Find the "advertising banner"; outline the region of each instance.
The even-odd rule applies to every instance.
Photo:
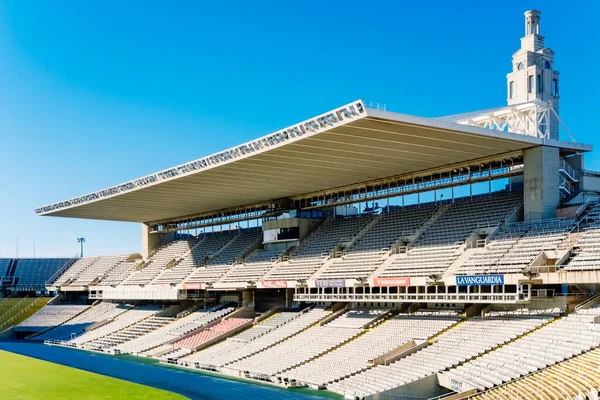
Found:
[[[191,289],[189,290],[198,289],[203,289],[205,288],[203,283],[184,283],[183,286],[184,289]]]
[[[504,276],[499,274],[493,275],[484,275],[462,276],[456,276],[456,286],[479,286],[504,285]]]
[[[373,278],[373,286],[376,287],[400,286],[410,286],[410,277],[389,277],[384,278]]]
[[[345,287],[345,280],[343,279],[330,279],[328,280],[315,280],[315,287],[324,287],[322,288],[329,287]]]
[[[262,288],[287,288],[287,281],[283,280],[264,280],[260,282]]]

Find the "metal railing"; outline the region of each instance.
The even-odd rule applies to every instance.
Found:
[[[355,302],[449,302],[500,303],[516,303],[520,301],[528,301],[530,297],[523,297],[518,293],[413,293],[391,294],[294,294],[294,301],[321,301],[328,302],[332,301]]]
[[[560,160],[559,165],[559,171],[563,171],[566,174],[574,181],[578,181],[579,177],[579,174],[577,170],[576,170],[571,166],[564,160]]]

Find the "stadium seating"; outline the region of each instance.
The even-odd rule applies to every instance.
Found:
[[[13,260],[11,259],[0,259],[0,278],[2,277],[6,277],[8,272],[8,270]]]
[[[118,345],[116,349],[120,353],[129,353],[136,354],[146,352],[186,335],[224,316],[234,310],[230,307],[221,309],[217,307],[213,309],[202,310],[193,312],[187,315],[148,333]]]
[[[477,249],[473,255],[461,266],[458,272],[463,274],[508,273],[517,273],[526,270],[531,262],[543,251],[556,250],[576,224],[576,220],[566,219],[555,219],[509,224],[504,228],[482,249]]]
[[[600,203],[595,203],[586,211],[586,218],[587,226],[579,238],[576,242],[572,251],[573,255],[564,269],[568,271],[583,270],[596,270],[600,268]]]
[[[45,288],[46,282],[56,274],[71,260],[64,258],[50,258],[46,259],[42,258],[22,258],[17,260],[16,268],[14,273],[15,285],[18,286],[29,286],[37,288]]]
[[[416,230],[435,209],[435,204],[430,203],[417,206],[410,206],[382,214],[377,216],[372,226],[349,248],[345,250],[342,257],[334,260],[326,269],[318,271],[313,278],[318,279],[335,279],[366,278],[376,269],[380,266],[387,257],[392,247],[401,237],[414,234]]]
[[[350,339],[362,333],[364,327],[385,311],[379,310],[351,310],[336,318],[325,325],[312,327],[278,344],[242,360],[229,364],[228,368],[243,371],[251,378],[269,376],[279,374],[299,364],[329,351]]]
[[[373,395],[420,379],[465,361],[484,352],[489,351],[502,344],[512,340],[552,320],[559,310],[542,310],[536,311],[520,310],[516,311],[490,313],[485,317],[475,317],[459,324],[438,336],[433,344],[419,351],[388,366],[377,366],[334,383],[327,385],[328,389],[350,397],[363,397]]]
[[[443,374],[455,379],[469,384],[481,390],[485,390],[555,364],[600,346],[600,325],[593,322],[600,314],[600,307],[580,311],[570,315],[522,338],[497,349]]]
[[[407,252],[394,255],[382,267],[375,271],[374,276],[382,277],[410,276],[415,277],[420,276],[441,275],[461,255],[461,245],[478,227],[496,226],[522,203],[522,192],[501,191],[490,195],[483,195],[470,198],[457,199],[454,203],[450,202],[443,203],[430,220],[429,226],[424,227],[414,243],[409,244]]]
[[[71,282],[71,286],[88,286],[96,280],[106,276],[111,271],[119,265],[126,262],[128,255],[117,255],[113,256],[107,256],[97,257],[96,261],[94,262],[79,275],[75,280]]]
[[[62,286],[67,284],[74,280],[84,271],[97,261],[100,257],[91,257],[87,258],[79,258],[54,282],[54,286]]]
[[[96,285],[111,286],[115,286],[119,284],[131,274],[135,271],[138,264],[138,262],[134,261],[124,261],[118,263],[111,269],[106,272],[96,284]]]
[[[86,329],[94,324],[104,320],[112,319],[131,308],[127,306],[123,306],[113,303],[103,302],[96,306],[90,308],[70,320],[66,323],[55,328],[33,339],[37,341],[52,340],[61,341],[81,335]]]
[[[75,338],[64,341],[68,344],[83,348],[89,348],[93,349],[107,347],[103,345],[94,346],[94,342],[109,336],[148,318],[149,318],[161,311],[161,307],[157,305],[148,305],[144,306],[139,306],[120,314],[111,321],[93,330],[90,330]]]
[[[90,307],[86,305],[47,305],[33,315],[15,327],[15,330],[21,332],[40,332],[45,330],[62,324],[88,309]]]
[[[598,398],[600,378],[600,349],[595,349],[551,367],[525,377],[514,382],[483,393],[472,398],[476,400],[510,400],[518,398],[525,399],[592,399]]]
[[[331,314],[331,312],[319,307],[300,312],[298,316],[283,324],[278,326],[261,336],[249,341],[229,339],[211,347],[192,354],[179,360],[178,364],[184,366],[215,370],[225,365],[250,356],[284,340],[298,333],[322,319]]]
[[[135,271],[121,283],[124,285],[144,285],[149,283],[163,271],[167,266],[167,264],[182,256],[190,251],[199,240],[196,238],[187,238],[189,239],[178,240],[170,242],[158,248],[143,266],[143,268]]]
[[[233,240],[226,246],[222,248],[220,252],[213,257],[211,257],[207,263],[209,266],[230,265],[241,258],[254,247],[263,242],[262,241],[263,234],[261,228],[250,228],[252,229],[243,230],[236,234]]]
[[[291,259],[285,262],[279,263],[270,271],[266,275],[263,279],[270,280],[301,280],[310,278],[323,264],[330,254],[333,249],[345,241],[349,241],[374,217],[371,215],[360,215],[356,216],[331,218],[325,222],[291,254]]]
[[[442,313],[438,315],[400,315],[393,319],[385,322],[345,345],[334,350],[321,357],[286,372],[279,376],[282,381],[297,381],[313,385],[322,386],[369,368],[373,365],[369,361],[374,359],[395,349],[413,339],[427,339],[457,322],[460,318],[455,315],[448,315]]]
[[[229,319],[224,319],[218,323],[210,327],[203,329],[196,333],[180,340],[174,343],[174,347],[193,350],[199,346],[244,324],[252,320],[246,318],[227,318]]]
[[[226,283],[237,283],[256,282],[273,267],[274,263],[278,258],[281,252],[279,249],[271,249],[273,250],[256,251],[251,254],[244,262],[234,265],[230,271],[219,280],[219,282]]]
[[[171,268],[167,269],[152,281],[158,284],[163,283],[176,284],[180,282],[185,278],[200,264],[205,264],[208,257],[213,255],[229,242],[238,237],[233,232],[227,231],[226,232],[212,233],[200,239],[198,243],[180,260]]]

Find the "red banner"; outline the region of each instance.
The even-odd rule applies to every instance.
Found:
[[[410,286],[410,277],[392,277],[388,278],[374,278],[373,281],[373,286],[376,287],[400,286]]]
[[[261,286],[264,288],[287,288],[287,281],[283,280],[263,280],[265,281],[261,281]]]
[[[204,284],[202,283],[184,283],[183,286],[184,289],[204,289]]]

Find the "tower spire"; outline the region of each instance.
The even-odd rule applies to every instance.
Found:
[[[529,10],[524,13],[525,19],[525,36],[521,38],[521,48],[512,56],[512,72],[507,75],[507,96],[508,105],[523,103],[535,100],[541,100],[550,102],[554,110],[558,113],[558,86],[559,72],[554,69],[554,57],[555,53],[544,45],[544,38],[540,33],[540,10]],[[550,128],[550,138],[557,139],[559,134],[558,121],[554,115],[549,120]]]

